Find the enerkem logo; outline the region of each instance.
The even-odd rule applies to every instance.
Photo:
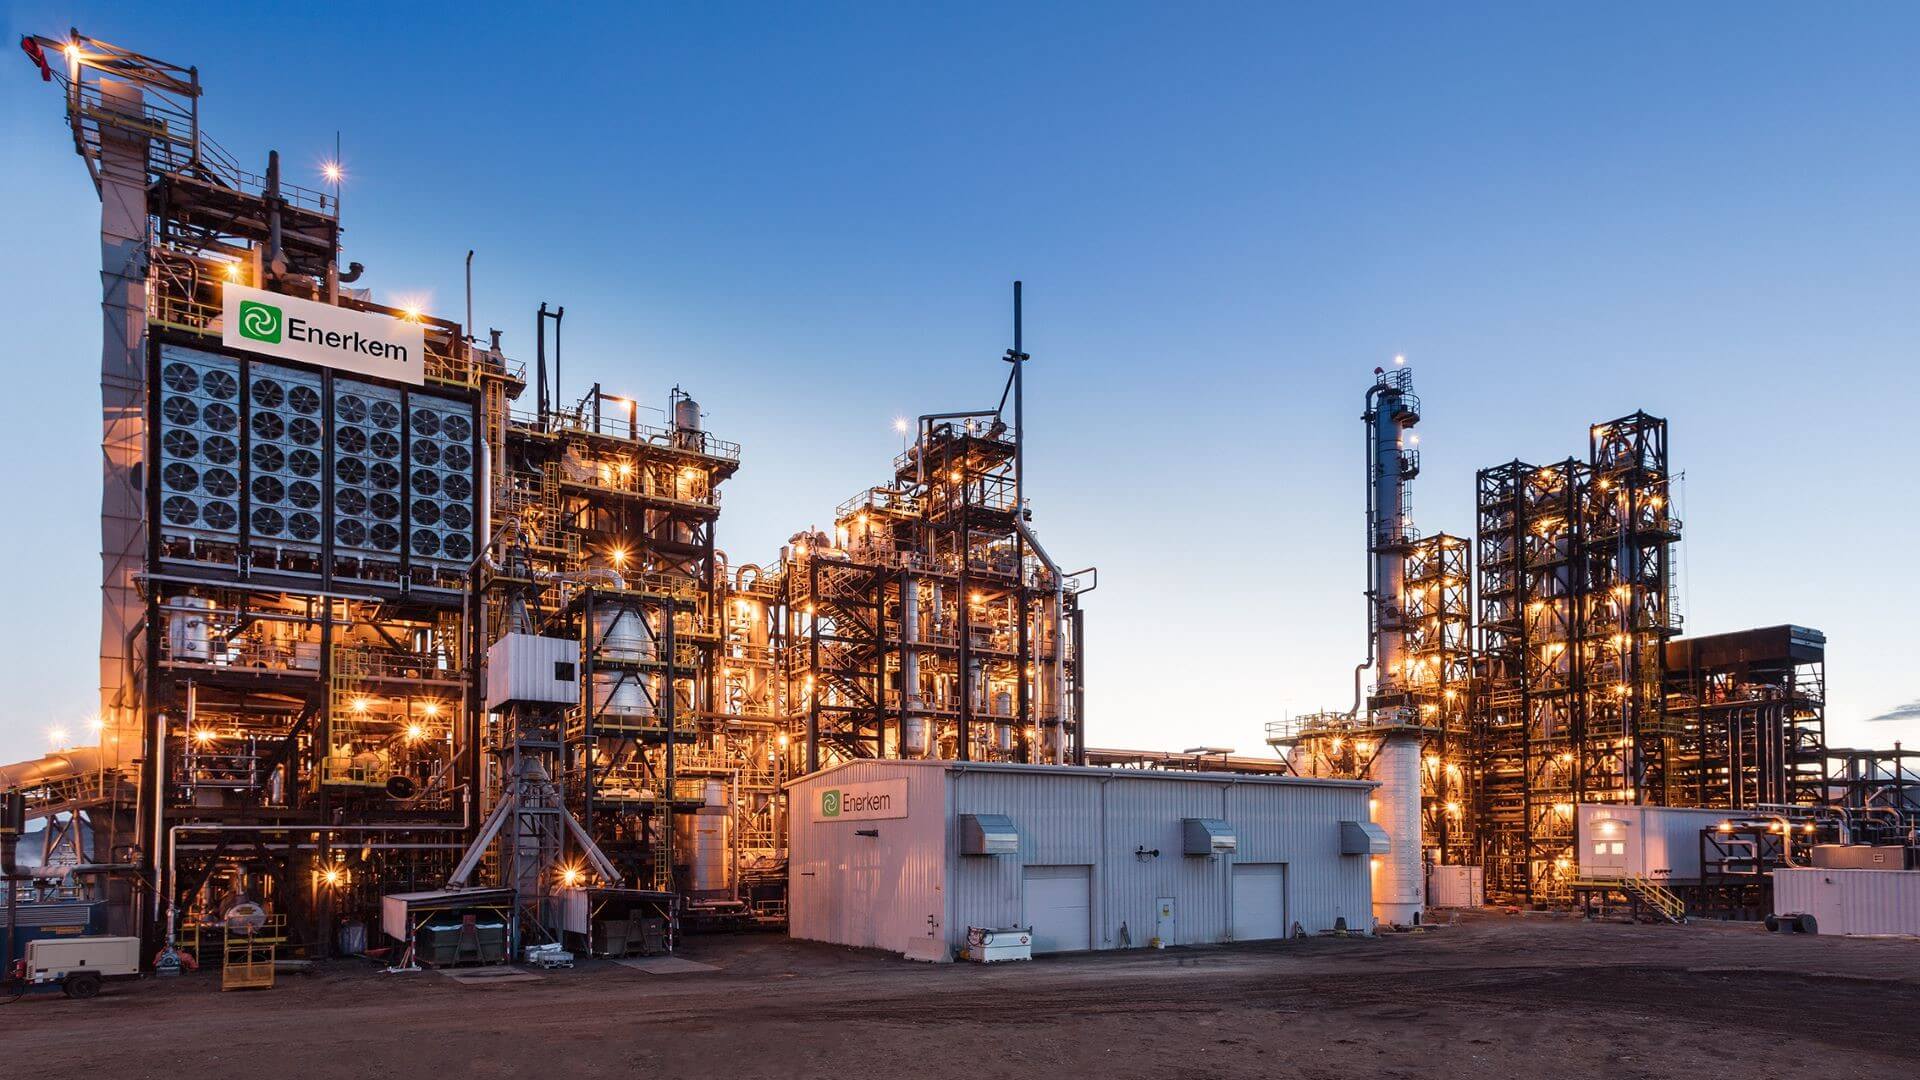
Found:
[[[228,348],[419,385],[425,382],[427,328],[420,323],[377,311],[360,310],[231,283],[223,285],[221,343]]]
[[[823,817],[838,817],[841,807],[841,791],[829,789],[823,792],[821,808]]]
[[[242,300],[240,304],[238,316],[240,334],[246,338],[271,344],[279,344],[282,339],[282,312],[278,307],[253,301]]]

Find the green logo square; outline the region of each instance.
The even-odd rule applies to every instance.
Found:
[[[839,816],[841,808],[841,792],[837,790],[827,790],[822,793],[821,802],[822,816],[829,818]]]
[[[238,314],[238,327],[241,337],[277,345],[282,339],[282,312],[278,307],[253,301],[242,300],[240,304]]]

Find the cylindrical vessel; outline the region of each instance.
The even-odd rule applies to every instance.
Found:
[[[1424,902],[1420,803],[1422,739],[1413,731],[1396,731],[1385,735],[1373,763],[1370,777],[1381,784],[1372,794],[1372,818],[1388,835],[1390,847],[1388,854],[1375,857],[1372,872],[1374,918],[1382,925],[1414,925],[1419,922]]]
[[[630,661],[654,659],[658,652],[651,627],[638,607],[611,603],[598,603],[594,608],[591,622],[596,655],[605,658]]]
[[[177,597],[170,602],[168,616],[168,641],[170,657],[175,660],[208,661],[212,654],[212,637],[211,614],[216,605],[213,599],[199,597]]]
[[[723,780],[708,780],[703,786],[703,805],[693,813],[676,816],[674,828],[678,861],[684,869],[685,888],[690,897],[712,899],[732,895],[733,869],[730,857],[732,820],[727,803],[727,786]]]
[[[650,716],[655,714],[655,705],[650,687],[643,679],[628,672],[601,670],[593,673],[591,691],[595,715],[626,716]]]

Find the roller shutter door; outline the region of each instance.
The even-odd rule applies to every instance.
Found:
[[[1033,952],[1038,953],[1084,951],[1091,948],[1091,868],[1087,866],[1026,866],[1023,870],[1024,918],[1033,929]]]
[[[1234,864],[1233,871],[1233,937],[1242,941],[1283,938],[1287,934],[1286,891],[1286,865],[1281,863]]]

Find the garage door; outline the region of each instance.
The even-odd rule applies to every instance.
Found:
[[[1281,863],[1234,864],[1233,871],[1233,935],[1236,940],[1256,940],[1286,937],[1287,923],[1285,894],[1286,866]]]
[[[1033,950],[1037,953],[1087,950],[1091,948],[1090,866],[1028,866],[1023,869],[1024,921],[1033,928]]]

